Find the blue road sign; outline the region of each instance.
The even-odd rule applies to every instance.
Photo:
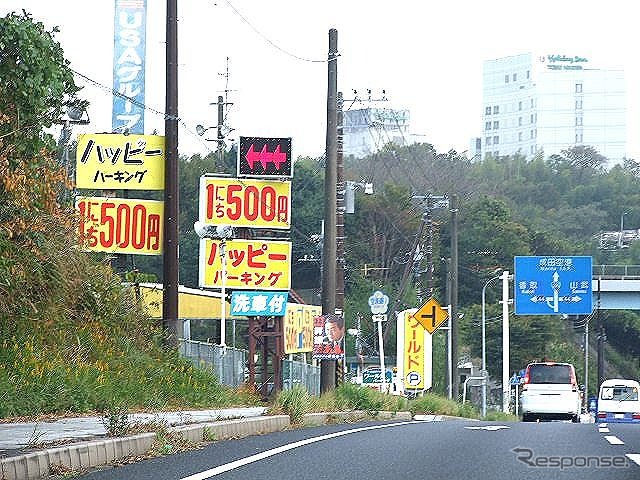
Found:
[[[593,310],[592,287],[592,257],[588,256],[516,256],[514,260],[514,292],[515,314],[520,315],[590,314]]]

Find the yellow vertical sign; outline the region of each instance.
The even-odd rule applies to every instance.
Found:
[[[419,389],[424,389],[424,328],[412,315],[405,315],[404,336],[404,370],[405,384],[408,388]]]

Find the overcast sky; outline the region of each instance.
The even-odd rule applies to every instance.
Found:
[[[319,156],[325,151],[328,33],[330,28],[338,29],[338,90],[348,99],[354,99],[353,89],[364,99],[368,88],[377,99],[384,88],[389,101],[378,106],[411,110],[411,133],[422,135],[440,151],[467,151],[470,138],[481,133],[483,60],[527,52],[584,56],[599,64],[623,67],[627,82],[627,155],[640,160],[639,118],[640,110],[640,74],[637,51],[637,19],[633,2],[622,0],[599,2],[588,0],[542,0],[532,3],[503,0],[390,1],[370,0],[179,0],[179,114],[187,127],[179,127],[179,149],[181,154],[204,153],[215,148],[215,142],[205,142],[194,133],[196,124],[216,125],[217,108],[209,104],[225,91],[226,58],[229,57],[228,100],[233,103],[228,112],[227,125],[236,130],[229,135],[293,137],[293,155]],[[108,87],[112,87],[114,0],[0,0],[0,16],[24,8],[49,28],[58,25],[62,31],[56,36],[75,70]],[[164,112],[165,0],[147,0],[147,37],[146,104]],[[86,86],[82,93],[91,103],[89,128],[76,127],[74,132],[111,130],[111,93],[79,79]],[[162,116],[147,111],[144,130],[165,130]]]

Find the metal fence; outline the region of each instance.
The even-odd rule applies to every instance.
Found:
[[[180,353],[191,361],[195,366],[210,368],[222,384],[236,387],[242,385],[245,381],[245,369],[247,358],[247,352],[243,350],[226,347],[209,343],[189,340],[181,340],[179,347]]]
[[[236,387],[244,384],[246,380],[248,351],[204,342],[189,340],[181,340],[179,346],[180,354],[190,360],[194,365],[211,369],[222,384]],[[304,386],[311,395],[320,395],[320,367],[297,361],[284,360],[282,362],[283,388],[290,389],[297,385]]]
[[[318,396],[320,393],[320,367],[301,362],[285,359],[282,366],[283,376],[283,389],[287,390],[292,388],[297,385],[300,385],[306,388],[310,395]]]

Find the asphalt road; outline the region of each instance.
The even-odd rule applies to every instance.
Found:
[[[560,422],[538,423],[512,423],[450,421],[446,422],[377,422],[317,427],[214,443],[202,449],[94,472],[78,477],[89,480],[139,480],[148,479],[203,480],[207,478],[244,480],[257,479],[299,480],[304,479],[400,479],[404,478],[437,479],[578,479],[637,480],[640,476],[640,425],[609,425],[608,431],[595,424],[575,424]]]

